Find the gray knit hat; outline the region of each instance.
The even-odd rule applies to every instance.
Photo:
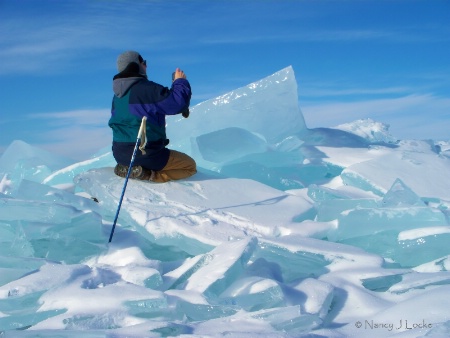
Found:
[[[121,72],[127,67],[129,63],[134,62],[138,64],[139,66],[140,71],[139,72],[145,76],[146,72],[144,68],[142,67],[141,62],[143,62],[143,59],[138,52],[134,51],[126,51],[124,52],[118,56],[117,61],[117,68],[119,72]]]

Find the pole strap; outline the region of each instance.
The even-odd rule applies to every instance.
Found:
[[[140,137],[140,144],[139,148],[144,156],[146,153],[145,149],[146,143],[146,119],[148,119],[144,116],[142,120],[138,136],[138,140]]]

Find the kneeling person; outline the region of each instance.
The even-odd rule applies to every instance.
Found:
[[[147,79],[147,64],[140,54],[134,51],[128,51],[119,55],[117,62],[118,73],[113,77],[113,89],[114,93],[109,124],[113,132],[112,152],[117,164],[114,171],[118,176],[126,177],[143,116],[147,117],[145,135],[146,144],[137,152],[130,176],[131,178],[144,179],[159,183],[186,178],[197,173],[195,161],[189,156],[183,153],[166,148],[169,142],[166,136],[166,115],[183,114],[184,117],[188,117],[189,107],[191,96],[191,88],[184,72],[177,68],[174,74],[172,85],[170,89]]]

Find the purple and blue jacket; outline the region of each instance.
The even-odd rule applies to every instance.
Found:
[[[147,116],[146,129],[146,138],[145,155],[138,151],[133,165],[140,165],[151,170],[161,170],[167,163],[171,151],[165,147],[169,144],[166,134],[166,115],[174,115],[179,114],[188,109],[191,97],[191,88],[189,82],[185,79],[178,79],[173,82],[170,89],[149,80],[143,75],[139,74],[139,64],[132,62],[120,73],[114,76],[113,81],[114,96],[112,102],[111,117],[108,123],[113,132],[113,155],[117,162],[124,165],[129,165],[132,155],[143,116]]]

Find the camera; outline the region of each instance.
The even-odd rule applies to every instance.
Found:
[[[181,113],[184,118],[188,118],[190,113],[189,108],[188,106],[187,108],[182,111],[182,113]],[[175,77],[175,72],[173,72],[172,75],[172,82],[174,81]]]

